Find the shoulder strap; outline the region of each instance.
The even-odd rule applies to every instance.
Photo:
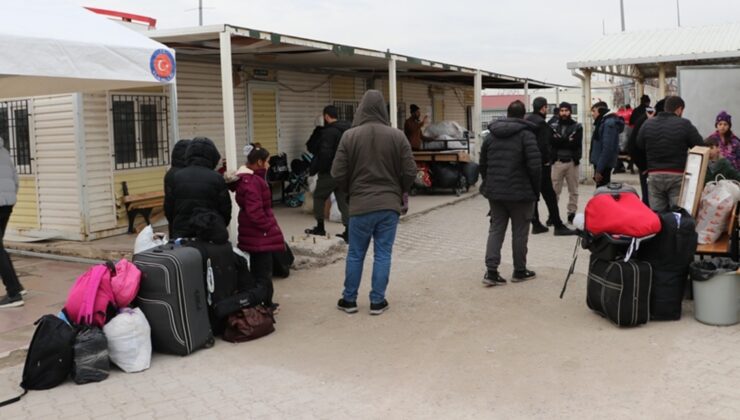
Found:
[[[0,402],[0,407],[1,407],[20,401],[22,397],[26,395],[28,391],[27,389],[24,389],[23,393],[13,398]]]

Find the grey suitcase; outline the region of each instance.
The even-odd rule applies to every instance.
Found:
[[[148,320],[151,329],[153,349],[159,352],[180,355],[187,355],[201,348],[213,346],[214,340],[208,316],[208,308],[201,254],[197,249],[168,244],[134,255],[133,261],[142,273],[141,283],[136,302]]]

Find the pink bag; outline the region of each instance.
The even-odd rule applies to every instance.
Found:
[[[64,309],[71,321],[76,324],[102,327],[106,323],[109,305],[114,305],[114,299],[111,284],[111,270],[106,264],[100,264],[92,267],[76,280],[69,293]]]
[[[115,268],[116,271],[111,280],[111,286],[115,305],[119,308],[123,308],[130,305],[137,295],[139,290],[141,277],[141,271],[135,265],[124,258],[116,263]]]

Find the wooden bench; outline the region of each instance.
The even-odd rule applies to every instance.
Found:
[[[137,194],[130,194],[128,188],[126,181],[122,182],[122,191],[123,193],[122,202],[125,207],[128,219],[128,233],[135,233],[138,231],[134,229],[134,223],[137,215],[141,214],[144,218],[147,225],[154,221],[158,220],[162,216],[162,212],[157,213],[152,218],[152,212],[156,209],[162,209],[164,204],[164,192],[162,191]]]
[[[728,256],[734,261],[738,261],[738,241],[738,204],[736,203],[732,210],[731,215],[729,219],[727,231],[723,233],[717,241],[711,244],[699,244],[695,253],[701,257],[708,256]]]

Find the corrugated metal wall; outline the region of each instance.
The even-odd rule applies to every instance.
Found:
[[[406,116],[410,116],[409,108],[411,104],[415,104],[420,107],[421,112],[421,116],[428,115],[432,119],[432,101],[429,92],[429,88],[426,84],[415,82],[405,82],[401,82],[403,85],[402,91],[403,95],[402,97],[406,107]],[[403,126],[399,121],[399,127]]]
[[[210,138],[214,141],[222,155],[225,155],[224,145],[223,110],[221,84],[221,69],[219,64],[201,63],[186,61],[177,61],[178,69],[177,82],[179,129],[181,138],[192,138],[196,136],[205,136]],[[241,157],[241,151],[247,140],[247,100],[246,83],[242,81],[238,86],[234,87],[234,95],[236,130],[237,155]]]
[[[37,229],[40,227],[39,222],[39,210],[37,189],[35,175],[19,175],[19,189],[17,195],[17,202],[13,209],[11,217],[9,221],[9,227],[21,230],[24,229]]]
[[[464,88],[460,87],[446,87],[444,97],[444,110],[445,120],[454,121],[464,128],[467,128],[467,117],[466,108],[469,104],[466,104],[466,92]]]
[[[83,95],[83,124],[85,144],[85,153],[87,177],[86,194],[88,213],[88,226],[89,232],[96,232],[117,227],[115,196],[113,190],[113,172],[111,144],[109,132],[107,95],[103,93]]]
[[[305,149],[305,144],[314,129],[316,120],[321,114],[324,107],[331,103],[331,86],[328,75],[311,74],[282,71],[278,73],[279,85],[279,112],[280,128],[279,149],[287,154],[289,160],[297,158]]]
[[[77,164],[78,164],[74,116],[73,96],[39,97],[33,100],[33,112],[35,131],[35,152],[39,201],[40,225],[43,230],[51,230],[69,233],[71,237],[78,237],[84,234],[79,198],[80,192]]]

